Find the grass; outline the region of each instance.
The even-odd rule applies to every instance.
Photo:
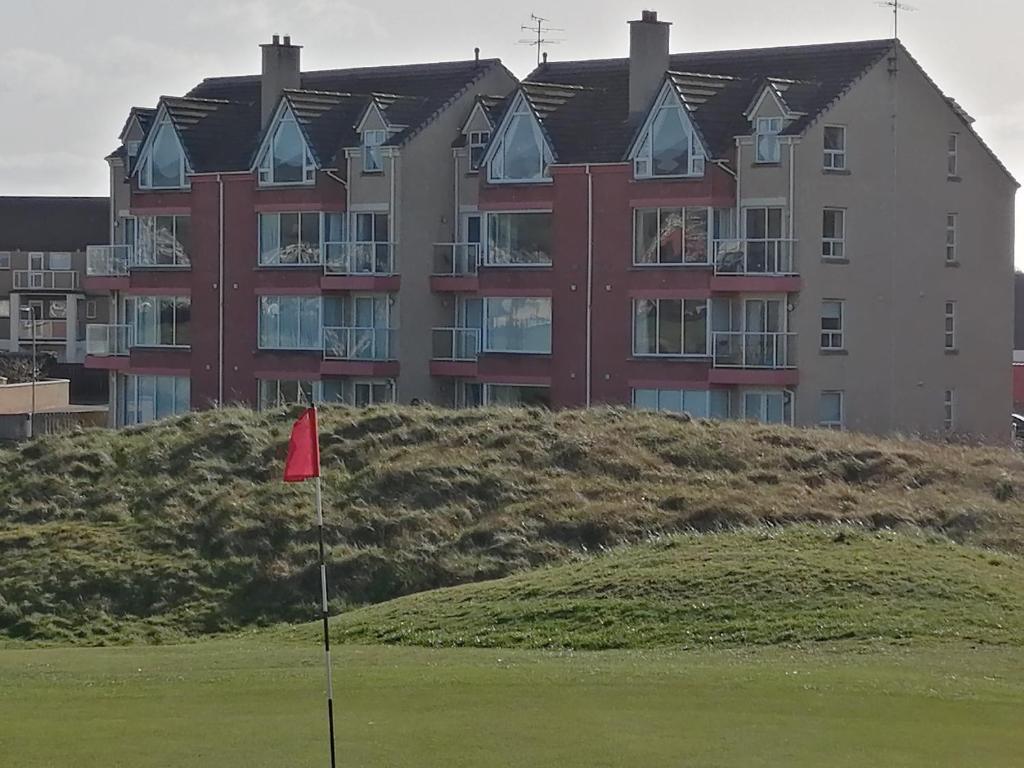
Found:
[[[798,526],[783,529],[675,536],[650,544],[629,546],[586,561],[543,568],[491,582],[431,591],[350,612],[334,621],[335,641],[458,647],[616,649],[729,647],[838,641],[905,643],[955,639],[980,644],[1024,645],[1024,559],[957,545],[936,536],[868,533],[848,528]],[[315,644],[318,624],[288,630],[285,634]]]
[[[325,409],[321,421],[331,580],[340,607],[377,603],[426,590],[492,580],[550,564],[567,563],[624,544],[684,531],[712,531],[752,525],[844,521],[870,530],[923,528],[954,540],[1010,553],[1024,554],[1024,508],[1016,487],[1024,459],[1009,451],[730,423],[696,422],[625,410],[561,411],[501,410],[457,411],[390,407],[364,410]],[[162,641],[310,617],[318,590],[310,488],[279,482],[291,414],[227,409],[183,417],[121,432],[91,430],[0,449],[0,638],[91,644]]]
[[[848,652],[828,646],[807,650],[565,653],[460,649],[342,648],[335,661],[340,764],[368,768],[476,768],[596,768],[634,765],[743,768],[762,766],[860,768],[867,763],[902,768],[960,765],[999,768],[1017,764],[1023,751],[1024,657],[1020,649],[971,649],[960,643],[924,649]],[[326,764],[322,666],[317,647],[267,642],[259,635],[253,639],[209,640],[184,646],[0,651],[0,756],[20,768],[73,765],[77,768],[258,768]]]

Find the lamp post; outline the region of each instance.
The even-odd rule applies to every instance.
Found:
[[[37,357],[37,338],[35,308],[33,305],[19,307],[21,311],[29,314],[31,325],[32,367],[30,416],[29,425],[29,438],[33,438],[35,433],[34,426],[36,406]]]

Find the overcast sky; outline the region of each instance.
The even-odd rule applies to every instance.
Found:
[[[131,105],[152,106],[161,94],[181,94],[205,76],[258,73],[259,45],[275,33],[289,33],[303,49],[303,69],[328,68],[471,58],[476,45],[485,57],[500,57],[515,74],[524,76],[534,65],[534,49],[517,43],[532,12],[551,18],[560,42],[549,47],[551,59],[624,56],[629,45],[625,20],[638,17],[642,7],[658,9],[661,18],[672,22],[672,52],[891,37],[891,15],[870,0],[731,0],[727,2],[614,2],[610,0],[539,0],[527,5],[508,0],[382,1],[340,0],[38,0],[32,2],[0,1],[0,28],[4,37],[0,65],[0,195],[95,195],[108,193],[105,155],[116,146],[116,137]],[[919,10],[903,15],[900,37],[928,72],[977,119],[976,128],[1019,179],[1024,180],[1024,89],[1020,88],[1017,58],[1023,40],[1024,6],[1014,0],[910,0]],[[1024,267],[1024,226],[1018,226],[1017,263]],[[1018,195],[1018,214],[1024,214],[1024,195]]]

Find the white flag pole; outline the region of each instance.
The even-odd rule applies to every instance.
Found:
[[[322,483],[318,468],[318,473],[315,479],[315,488],[317,523],[319,536],[319,560],[321,588],[321,601],[327,688],[327,702],[329,733],[330,763],[331,768],[336,768],[335,732],[334,721],[332,668],[330,651],[328,602],[324,528],[322,504]]]

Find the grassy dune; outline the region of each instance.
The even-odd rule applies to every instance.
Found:
[[[678,532],[729,529],[755,524],[846,521],[870,530],[909,527],[1010,554],[1024,554],[1024,509],[1016,493],[1024,462],[1012,452],[730,423],[695,422],[624,410],[546,412],[519,410],[444,411],[427,408],[381,408],[359,411],[338,408],[323,411],[322,430],[326,514],[331,551],[330,578],[339,609],[444,587],[492,580],[546,565],[575,562],[601,550]],[[188,416],[123,432],[91,431],[0,449],[0,638],[93,643],[171,639],[312,617],[318,591],[310,487],[287,486],[279,480],[291,414],[226,410]]]

